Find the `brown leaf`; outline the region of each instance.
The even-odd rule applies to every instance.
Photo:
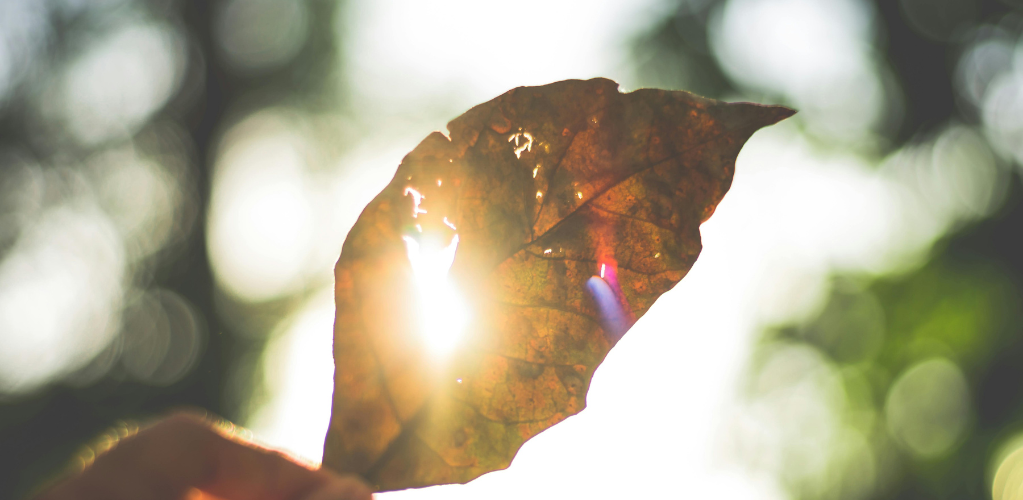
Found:
[[[644,89],[622,95],[612,80],[595,79],[517,88],[472,109],[448,124],[450,138],[434,132],[405,157],[391,183],[368,205],[349,234],[336,267],[335,382],[331,422],[325,445],[324,465],[340,472],[359,474],[381,491],[467,481],[487,472],[507,467],[520,446],[532,436],[582,410],[593,371],[629,326],[689,271],[701,249],[699,224],[710,216],[731,183],[736,155],[751,134],[794,113],[787,108],[715,101],[684,92]],[[469,311],[467,326],[458,328],[459,304]]]

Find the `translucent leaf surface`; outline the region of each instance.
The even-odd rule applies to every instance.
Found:
[[[739,149],[756,130],[793,114],[788,108],[721,102],[684,92],[645,89],[623,94],[612,80],[596,79],[517,88],[472,109],[448,124],[449,136],[433,132],[405,157],[391,183],[368,205],[349,234],[336,267],[335,380],[331,422],[325,445],[324,465],[337,471],[360,474],[381,491],[465,481],[508,466],[520,446],[532,436],[582,410],[593,371],[630,326],[691,268],[701,249],[699,227],[712,213],[730,185]]]

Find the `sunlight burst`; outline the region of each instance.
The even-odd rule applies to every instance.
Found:
[[[465,328],[469,321],[469,311],[467,306],[448,275],[458,246],[459,236],[456,234],[448,245],[442,248],[421,243],[414,238],[407,236],[402,236],[406,244],[407,253],[415,277],[421,325],[420,333],[428,351],[437,358],[444,358],[455,350],[463,336]]]

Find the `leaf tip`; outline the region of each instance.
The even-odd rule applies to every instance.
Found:
[[[783,106],[767,105],[745,102],[726,103],[716,116],[727,129],[737,131],[744,130],[750,134],[760,129],[777,123],[795,114],[796,110]]]
[[[753,123],[754,121],[759,129],[760,128],[775,124],[794,115],[798,111],[784,106],[770,105],[753,105],[755,110]]]
[[[797,110],[783,106],[772,106],[776,111],[777,119],[772,123],[776,123],[792,116],[798,112]]]

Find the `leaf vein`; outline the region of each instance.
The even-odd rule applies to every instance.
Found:
[[[647,223],[655,227],[674,233],[678,233],[680,230],[669,227],[650,220],[643,219],[636,216],[618,212],[593,204],[592,208],[609,214],[618,216],[629,219]]]
[[[716,131],[717,133],[712,137],[700,143],[692,145],[664,159],[640,168],[634,172],[628,174],[617,180],[610,183],[602,189],[598,191],[542,234],[520,246],[519,250],[524,249],[543,238],[554,231],[562,225],[569,219],[579,213],[580,209],[589,206],[592,201],[597,199],[606,192],[616,187],[627,180],[666,163],[677,159],[695,149],[712,143],[725,137],[721,131]],[[513,256],[517,251],[512,253]]]

